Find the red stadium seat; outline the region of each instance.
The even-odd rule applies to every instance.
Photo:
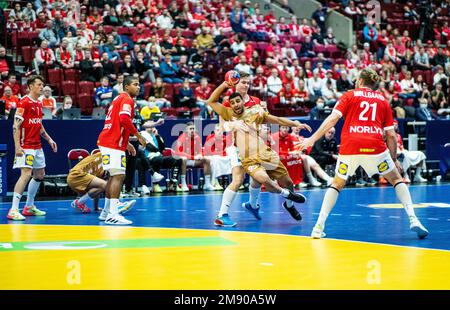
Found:
[[[76,82],[74,81],[63,81],[61,84],[62,94],[65,96],[71,96],[74,100],[77,95]]]
[[[30,66],[34,57],[34,55],[32,55],[32,50],[30,46],[23,46],[22,49],[22,56],[23,62],[26,66]]]
[[[163,156],[172,156],[173,154],[173,150],[170,148],[165,148],[163,152]]]
[[[76,162],[75,164],[79,162],[90,155],[88,151],[84,149],[71,149],[68,153],[68,161],[69,169],[73,168],[72,167],[73,162],[77,161]]]
[[[79,95],[78,96],[78,106],[79,106],[81,110],[81,114],[86,115],[92,115],[93,107],[94,107],[94,103],[93,94],[83,93]]]
[[[93,82],[87,81],[80,81],[78,84],[78,93],[81,94],[88,94],[93,95],[95,92],[95,85]]]
[[[101,151],[97,148],[98,149],[93,149],[90,154],[91,155],[93,155],[100,152]]]
[[[55,69],[48,69],[48,83],[52,86],[60,88],[62,71],[62,70],[57,68]]]
[[[79,80],[80,72],[79,70],[73,69],[65,69],[63,75],[64,73],[64,80],[67,81],[77,81]]]
[[[151,88],[152,86],[151,82],[146,82],[144,85],[144,99],[147,100],[150,95]]]

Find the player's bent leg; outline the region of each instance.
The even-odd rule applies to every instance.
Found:
[[[326,235],[324,232],[325,227],[325,223],[331,211],[336,203],[338,196],[340,192],[345,186],[346,180],[338,176],[335,176],[331,185],[327,190],[324,197],[318,219],[311,233],[311,237],[315,239],[319,239],[325,237]]]
[[[21,172],[20,176],[15,185],[14,190],[12,205],[7,215],[7,219],[18,221],[25,220],[25,218],[19,211],[19,206],[22,195],[26,187],[32,176],[32,168],[21,168]]]
[[[108,182],[107,189],[109,192],[108,194],[110,198],[110,203],[109,212],[105,220],[105,224],[118,225],[125,225],[133,223],[126,219],[121,215],[119,214],[120,200],[119,202],[120,193],[125,177],[125,170],[121,169],[110,169],[110,178]]]
[[[293,201],[291,200],[285,199],[284,203],[283,201],[283,206],[295,220],[299,221],[302,219],[301,215],[295,207]],[[277,180],[281,187],[282,187],[289,190],[290,192],[294,192],[294,185],[292,180],[289,175],[284,175]],[[298,195],[302,198],[303,198],[303,202],[306,202],[306,197],[299,193],[295,194]]]
[[[261,216],[259,214],[260,205],[259,204],[259,197],[261,189],[261,184],[259,183],[251,177],[250,176],[249,195],[249,201],[242,203],[242,207],[258,220],[261,220]]]
[[[422,239],[426,237],[429,233],[427,229],[423,226],[415,214],[412,199],[408,188],[402,180],[400,174],[397,169],[394,169],[388,173],[383,175],[387,181],[393,185],[396,193],[397,197],[402,204],[409,218],[410,222],[410,229],[417,234],[418,238]]]

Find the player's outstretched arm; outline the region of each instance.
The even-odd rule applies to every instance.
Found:
[[[306,149],[311,146],[313,146],[315,142],[319,140],[327,131],[333,127],[334,127],[341,117],[340,113],[332,112],[323,122],[319,128],[312,136],[308,138],[303,140],[299,145],[301,150]]]
[[[213,92],[210,97],[207,101],[207,104],[212,107],[213,110],[219,115],[223,117],[224,114],[226,110],[226,108],[222,106],[222,105],[218,103],[218,100],[221,94],[229,87],[228,83],[224,82],[216,88]]]
[[[309,125],[300,123],[299,121],[293,121],[289,119],[283,117],[279,117],[269,114],[268,115],[266,118],[266,123],[277,124],[281,126],[296,127],[297,127],[301,129],[306,129],[310,132],[311,132],[311,128]]]

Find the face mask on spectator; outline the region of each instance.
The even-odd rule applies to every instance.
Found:
[[[317,106],[320,110],[321,109],[324,107],[324,102],[317,102]]]

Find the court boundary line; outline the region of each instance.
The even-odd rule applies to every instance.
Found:
[[[182,230],[211,231],[215,231],[235,233],[254,234],[276,235],[280,236],[308,238],[306,239],[314,240],[309,236],[274,233],[262,232],[238,231],[229,230],[211,229],[193,228],[167,227],[127,226],[120,226],[92,225],[66,225],[54,224],[56,225],[48,224],[29,224],[25,226],[46,226],[53,227],[51,226],[74,227],[100,227],[123,228],[133,228],[156,229],[170,230],[171,229]],[[429,248],[414,246],[399,245],[393,244],[364,241],[344,239],[331,238],[323,238],[323,240],[332,240],[337,241],[350,242],[373,245],[381,245],[393,247],[398,247],[412,249],[427,250],[443,252],[450,252],[450,250],[445,249]],[[0,224],[0,227],[10,225],[18,225],[16,224]],[[320,240],[316,240],[313,242],[320,242]],[[32,242],[37,242],[35,241],[29,241]]]

